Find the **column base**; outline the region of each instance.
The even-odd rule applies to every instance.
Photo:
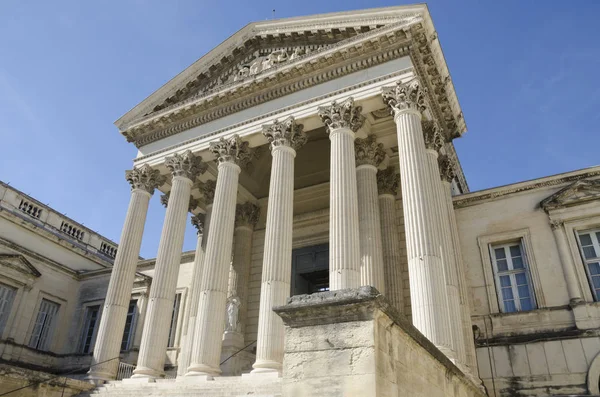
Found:
[[[257,360],[253,365],[253,369],[250,373],[245,375],[262,375],[277,376],[281,376],[282,370],[282,363],[270,360]]]
[[[212,377],[221,375],[221,370],[217,368],[214,368],[204,364],[192,364],[188,369],[184,377]]]
[[[133,374],[130,379],[153,379],[160,378],[164,376],[164,372],[160,372],[148,367],[143,367],[137,366],[133,372]]]

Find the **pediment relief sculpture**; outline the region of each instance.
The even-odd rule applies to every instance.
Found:
[[[540,202],[540,206],[547,212],[551,210],[583,204],[595,200],[600,200],[600,180],[579,180],[553,194]]]
[[[30,277],[40,277],[41,273],[22,255],[0,254],[0,266],[9,268],[17,271],[26,275]]]

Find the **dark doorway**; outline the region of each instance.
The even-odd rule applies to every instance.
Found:
[[[292,287],[291,295],[310,294],[316,292],[329,291],[329,248],[328,244],[320,245],[293,250],[292,257],[292,279],[291,281]]]

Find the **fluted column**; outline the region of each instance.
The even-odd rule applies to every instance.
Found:
[[[421,112],[425,110],[425,99],[419,81],[415,79],[405,84],[399,82],[396,86],[383,88],[383,99],[392,109],[397,129],[402,192],[411,295],[412,317],[414,325],[445,354],[451,355],[452,337],[450,332],[443,264],[440,249],[440,238],[435,218],[436,206],[432,198],[434,187],[428,170],[426,149],[421,124]]]
[[[222,336],[224,332],[229,268],[231,257],[239,175],[241,171],[240,166],[246,166],[251,157],[247,142],[243,142],[237,135],[211,143],[211,151],[217,156],[218,166],[218,174],[213,207],[211,217],[211,228],[208,238],[205,257],[205,264],[200,285],[200,295],[196,323],[195,338],[191,360],[186,376],[210,376],[217,375],[221,372],[219,368]]]
[[[262,273],[258,328],[256,359],[252,373],[280,373],[282,368],[284,345],[284,326],[281,318],[272,311],[273,306],[284,305],[290,294],[293,216],[294,172],[294,161],[297,149],[306,142],[306,135],[302,132],[303,126],[296,123],[292,116],[284,120],[265,127],[263,133],[271,144],[272,162],[265,235],[264,255]]]
[[[210,225],[210,221],[212,209],[212,203],[214,199],[215,181],[209,180],[200,184],[199,188],[204,199],[206,212],[205,214],[200,214],[191,218],[192,225],[196,227],[198,236],[193,268],[192,281],[189,298],[190,304],[187,321],[184,325],[186,331],[181,348],[181,353],[178,360],[178,376],[184,376],[190,363],[191,353],[195,339],[194,336],[201,280],[203,269],[207,238]]]
[[[381,294],[386,292],[384,277],[383,252],[377,181],[377,168],[385,158],[385,152],[382,144],[378,144],[374,135],[370,135],[365,139],[356,139],[355,144],[357,187],[357,195],[359,219],[360,265],[360,285],[374,286]]]
[[[360,258],[359,221],[355,153],[354,145],[355,133],[363,124],[365,118],[361,114],[362,107],[354,105],[353,99],[349,98],[340,103],[333,102],[330,106],[319,108],[318,113],[325,125],[331,141],[330,206],[329,264],[330,272],[329,285],[331,290],[359,287],[361,283],[360,274]]]
[[[465,265],[462,256],[456,218],[453,205],[452,194],[452,181],[455,176],[454,165],[448,156],[442,156],[439,161],[440,172],[444,188],[443,190],[450,227],[450,236],[456,265],[458,280],[461,315],[465,353],[465,363],[472,373],[476,378],[478,372],[474,340],[472,329],[469,288],[466,275]]]
[[[561,221],[552,221],[551,226],[558,248],[563,272],[567,286],[567,289],[571,304],[576,304],[582,302],[583,299],[575,271],[575,269],[569,249],[567,239],[566,233],[564,229],[564,223]]]
[[[171,317],[175,295],[187,216],[189,209],[191,188],[198,175],[205,172],[207,168],[201,157],[195,155],[189,151],[166,158],[165,165],[171,172],[173,176],[171,189],[156,260],[153,279],[150,290],[148,306],[137,365],[132,378],[154,378],[163,376],[170,322],[164,320]]]
[[[104,381],[114,379],[118,368],[118,359],[110,360],[119,356],[121,343],[139,255],[147,213],[149,201],[155,189],[165,182],[165,177],[160,175],[159,171],[152,169],[148,164],[136,169],[126,172],[126,177],[132,188],[130,202],[113,266],[93,354],[92,366],[88,374],[89,379]]]
[[[403,285],[401,263],[401,252],[400,247],[396,213],[396,198],[400,181],[400,176],[393,167],[389,167],[377,173],[377,181],[381,228],[381,237],[384,269],[385,291],[385,295],[395,308],[400,312],[404,311]]]

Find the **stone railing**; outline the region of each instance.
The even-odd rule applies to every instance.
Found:
[[[46,236],[53,239],[52,234],[66,241],[70,241],[77,247],[96,254],[100,254],[103,260],[111,262],[115,258],[118,246],[113,242],[90,229],[58,212],[18,190],[0,181],[0,216],[3,213],[11,214],[31,223],[31,226],[39,233],[47,232]]]

